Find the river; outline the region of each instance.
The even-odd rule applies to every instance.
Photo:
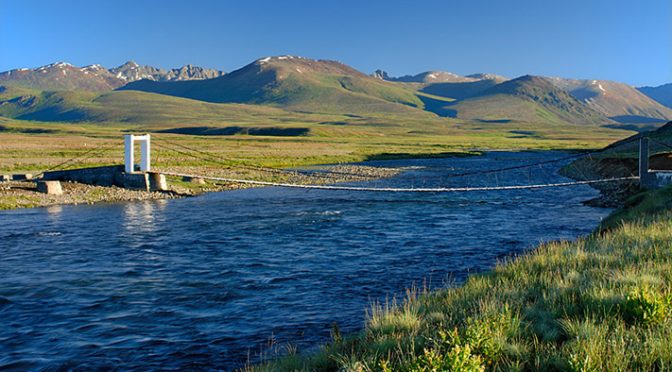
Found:
[[[215,193],[187,199],[53,207],[0,212],[0,368],[31,369],[52,368],[75,369],[232,369],[270,350],[291,343],[304,351],[328,340],[333,322],[345,333],[362,329],[366,308],[372,302],[403,295],[405,288],[425,285],[435,288],[464,281],[466,275],[490,269],[497,260],[526,251],[544,240],[571,239],[590,232],[609,211],[580,204],[598,193],[586,185],[549,189],[440,194],[383,193],[263,188]],[[562,163],[467,178],[451,178],[449,174],[534,163],[567,155],[559,152],[494,152],[478,157],[367,162],[374,166],[411,167],[396,177],[355,185],[405,187],[508,185],[568,181],[557,173]]]

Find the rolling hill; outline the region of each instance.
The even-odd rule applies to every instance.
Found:
[[[371,77],[339,62],[326,60],[317,60],[292,56],[279,56],[262,58],[240,69],[218,78],[200,81],[170,82],[136,81],[119,89],[124,90],[134,90],[157,93],[217,103],[238,103],[271,105],[297,111],[352,113],[383,112],[404,112],[418,108],[423,108],[424,104],[413,89]]]
[[[641,92],[646,95],[650,98],[667,107],[672,109],[672,83],[654,87],[641,87],[637,89]]]
[[[249,123],[259,124],[260,118],[269,117],[290,121],[301,122],[307,115],[298,114],[267,106],[226,104],[218,104],[157,94],[135,91],[111,91],[100,94],[92,92],[70,91],[42,91],[18,87],[0,87],[0,117],[49,122],[83,122],[122,123],[144,125],[156,123],[163,124],[198,122],[205,125],[209,122],[231,122],[239,125]]]
[[[548,79],[559,88],[565,90],[575,98],[581,101],[591,108],[620,123],[662,123],[672,118],[672,109],[664,106],[647,96],[633,87],[623,83],[601,80],[585,80],[554,78]]]
[[[583,124],[608,124],[613,122],[602,114],[584,104],[563,90],[558,88],[546,78],[528,75],[493,85],[457,102],[446,105],[443,109],[451,116],[466,119],[496,122],[514,121]]]
[[[141,66],[132,61],[130,61],[109,70],[100,65],[93,65],[82,67],[77,67],[65,62],[54,63],[33,69],[21,68],[0,73],[0,85],[21,87],[41,90],[62,91],[83,91],[100,92],[113,90],[133,81],[144,79],[160,81],[175,81],[204,79],[222,76],[224,72],[189,65],[168,71],[150,66]]]

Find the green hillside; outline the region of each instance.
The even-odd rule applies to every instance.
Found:
[[[322,127],[352,127],[356,131],[365,126],[382,129],[387,131],[396,126],[405,131],[436,132],[444,128],[452,127],[454,123],[437,117],[429,112],[389,103],[387,105],[399,106],[403,110],[388,112],[375,110],[357,115],[346,112],[342,113],[317,113],[290,111],[268,105],[262,105],[227,103],[213,103],[159,94],[136,91],[114,91],[102,94],[82,92],[45,92],[15,87],[3,87],[0,91],[0,116],[26,121],[119,124],[130,127],[153,129],[163,129],[199,126],[225,127],[230,126],[278,126],[289,127],[296,126],[311,126],[311,133],[319,133]]]
[[[121,88],[123,90],[137,90],[219,103],[267,104],[291,110],[330,113],[407,112],[414,108],[423,108],[424,104],[417,96],[414,90],[405,86],[375,79],[338,62],[308,59],[299,57],[282,56],[262,59],[219,78],[201,81],[173,82],[154,82],[145,80],[131,83]]]
[[[474,96],[443,107],[454,117],[473,120],[500,121],[516,121],[546,123],[588,124],[610,124],[614,122],[598,112],[585,105],[564,91],[556,87],[545,78],[530,76],[524,76],[495,85],[479,93]]]
[[[0,89],[0,115],[13,118],[24,120],[63,121],[91,121],[100,120],[96,117],[96,113],[88,110],[88,103],[97,97],[96,93],[80,91],[64,91],[56,92],[35,90],[31,89],[11,86]]]

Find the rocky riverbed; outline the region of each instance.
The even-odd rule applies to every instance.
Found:
[[[13,181],[0,184],[0,210],[9,209],[39,207],[64,204],[90,204],[100,202],[109,202],[166,199],[179,197],[180,195],[174,192],[149,192],[134,190],[129,190],[117,187],[109,187],[95,186],[70,182],[62,182],[63,195],[50,195],[37,192],[35,181]]]
[[[70,182],[62,182],[63,195],[49,195],[38,192],[34,181],[14,181],[0,183],[0,210],[37,207],[65,204],[90,204],[102,202],[113,202],[168,199],[198,195],[207,192],[213,192],[246,188],[255,186],[236,183],[204,181],[203,183],[185,181],[180,178],[169,177],[168,182],[170,190],[165,192],[150,192],[112,187],[96,186]],[[204,167],[168,167],[157,169],[157,171],[196,174],[203,176],[259,180],[303,184],[325,184],[362,181],[391,177],[404,170],[399,168],[388,168],[357,165],[334,165],[305,170],[283,170],[266,168],[224,169]]]
[[[634,159],[598,158],[582,158],[564,167],[561,171],[562,175],[578,180],[591,180],[605,178],[611,178],[626,177],[637,175],[637,161]],[[585,202],[586,205],[598,207],[616,208],[622,206],[625,200],[640,190],[639,183],[636,179],[627,181],[600,183],[590,185],[594,188],[600,191],[600,196]]]

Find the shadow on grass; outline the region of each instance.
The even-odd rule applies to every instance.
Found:
[[[374,154],[366,156],[365,161],[378,160],[391,160],[414,159],[444,158],[453,157],[460,157],[475,156],[480,155],[480,153],[474,152],[450,152],[428,153],[413,153],[402,152],[398,153],[384,153]]]
[[[0,132],[12,133],[31,134],[49,134],[58,133],[58,130],[39,128],[12,128],[0,125]]]
[[[452,102],[446,102],[448,101],[433,98],[422,95],[416,95],[423,103],[426,111],[432,112],[442,117],[457,118],[457,110],[446,108],[452,104]]]
[[[184,127],[161,130],[157,133],[168,133],[188,135],[222,136],[241,135],[266,136],[305,136],[310,132],[310,128],[301,128],[261,127],[241,127],[237,126],[221,127],[211,127],[204,126],[200,127]]]

